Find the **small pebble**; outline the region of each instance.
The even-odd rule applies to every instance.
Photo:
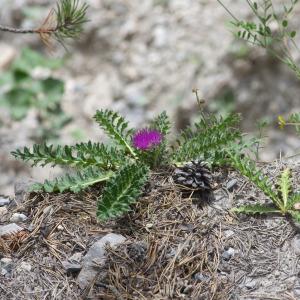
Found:
[[[202,273],[197,273],[194,275],[194,279],[198,281],[204,282],[208,282],[210,280],[210,276],[206,275]]]
[[[12,264],[12,259],[10,258],[2,258],[0,261],[2,266],[3,264],[4,266],[7,265]]]
[[[222,258],[225,260],[229,260],[233,257],[235,253],[235,249],[231,248],[229,248],[222,253]]]
[[[1,272],[0,274],[3,276],[6,276],[8,273],[8,271],[4,268],[3,269],[2,267]]]
[[[18,213],[14,213],[10,219],[11,222],[23,222],[27,220],[29,218],[26,215]]]
[[[246,280],[245,286],[246,288],[250,290],[250,289],[254,289],[256,286],[256,281],[254,280],[248,280],[247,282]]]
[[[231,192],[231,190],[232,192],[234,188],[237,184],[239,182],[235,179],[233,179],[229,181],[226,186],[226,189]]]
[[[294,250],[294,251],[296,255],[300,255],[300,234],[299,234],[295,235],[295,236],[291,242],[291,245]]]
[[[23,230],[23,228],[14,223],[10,223],[12,224],[4,225],[0,226],[0,237],[3,236],[13,234],[19,232]]]
[[[80,262],[82,260],[82,256],[83,256],[81,252],[78,252],[74,253],[71,257],[70,256],[68,260],[71,262]]]
[[[10,199],[9,198],[0,196],[0,207],[7,205],[10,203]]]
[[[6,207],[0,207],[0,217],[5,215],[9,212],[8,211]]]
[[[18,268],[18,270],[21,270],[29,272],[31,271],[32,267],[30,264],[24,261],[23,261]]]
[[[64,229],[65,228],[61,225],[58,225],[57,228],[59,231],[63,231]]]
[[[75,263],[71,263],[67,261],[62,261],[62,264],[63,266],[66,271],[67,272],[71,272],[71,273],[75,272],[79,272],[82,268],[83,267],[79,264]]]

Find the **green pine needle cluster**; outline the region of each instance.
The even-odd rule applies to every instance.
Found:
[[[258,204],[241,206],[233,209],[233,212],[251,214],[260,214],[275,213],[285,215],[290,215],[296,222],[300,222],[300,213],[295,206],[295,204],[300,203],[300,192],[294,192],[292,188],[292,178],[290,170],[286,169],[282,172],[275,185],[257,168],[254,162],[247,157],[242,157],[229,151],[228,153],[230,158],[231,165],[258,187],[272,202],[272,205],[266,205]]]
[[[88,7],[87,3],[82,3],[78,0],[58,0],[55,9],[51,9],[48,15],[45,19],[40,27],[32,29],[15,28],[3,25],[0,25],[0,31],[3,31],[18,34],[38,34],[45,45],[52,49],[52,44],[51,39],[56,39],[60,44],[64,45],[66,39],[78,39],[83,30],[83,26],[88,20],[86,16]]]
[[[42,192],[63,192],[68,191],[79,192],[100,182],[106,184],[103,194],[98,200],[98,207],[97,214],[100,219],[106,219],[119,216],[130,209],[130,205],[136,201],[146,182],[150,171],[165,166],[182,164],[188,160],[197,159],[210,159],[212,164],[219,165],[224,162],[226,148],[233,148],[233,143],[241,143],[241,134],[237,127],[240,119],[238,115],[231,115],[225,118],[219,118],[212,116],[201,120],[183,132],[180,136],[176,147],[171,147],[167,137],[171,130],[171,124],[167,115],[164,111],[151,121],[148,128],[159,132],[162,136],[161,143],[146,150],[137,149],[134,145],[133,140],[134,134],[139,131],[129,127],[128,121],[117,113],[110,110],[98,110],[93,118],[111,139],[113,143],[110,147],[102,143],[87,142],[69,146],[56,146],[44,144],[34,145],[31,149],[27,147],[11,152],[14,157],[30,163],[34,166],[43,166],[47,165],[73,168],[74,172],[62,176],[51,181],[47,180],[43,183],[34,185],[31,191]]]

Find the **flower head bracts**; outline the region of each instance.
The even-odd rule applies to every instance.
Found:
[[[143,151],[148,150],[158,145],[162,142],[163,138],[163,136],[159,131],[150,129],[142,129],[134,134],[133,137],[132,141],[133,145],[136,149],[143,150]]]

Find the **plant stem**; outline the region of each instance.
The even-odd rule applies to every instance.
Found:
[[[13,33],[22,34],[33,34],[38,33],[38,30],[36,29],[29,29],[15,28],[7,26],[0,25],[0,31]]]

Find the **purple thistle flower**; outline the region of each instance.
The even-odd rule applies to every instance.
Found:
[[[133,136],[132,142],[134,147],[141,150],[149,150],[149,149],[158,145],[162,142],[163,137],[161,133],[160,132],[156,130],[147,129],[143,129],[141,130],[136,132]]]

